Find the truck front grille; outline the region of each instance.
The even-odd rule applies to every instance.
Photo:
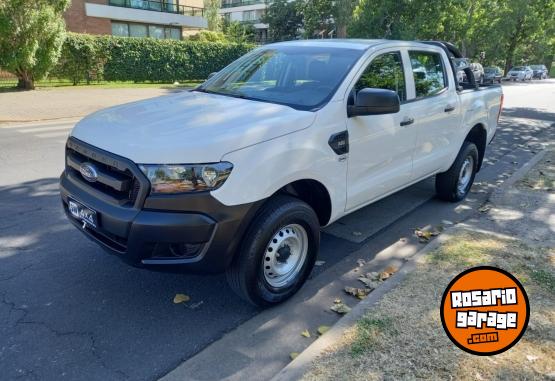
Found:
[[[103,194],[105,198],[117,205],[127,207],[141,207],[137,204],[143,201],[148,191],[148,181],[144,177],[136,165],[129,160],[107,152],[92,146],[73,138],[69,138],[66,147],[66,170],[73,180],[80,183],[81,187],[89,187]],[[82,175],[81,169],[84,163],[94,167],[97,176],[95,180],[91,181]]]

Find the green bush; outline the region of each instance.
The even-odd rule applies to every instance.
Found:
[[[98,38],[90,35],[82,35],[70,33],[67,36],[62,47],[62,53],[57,65],[51,74],[53,77],[68,79],[75,85],[84,80],[88,83],[92,80],[100,80],[103,76],[103,68],[107,58],[105,49],[102,48]]]
[[[94,36],[75,34],[71,33],[67,37],[62,50],[62,58],[55,72],[57,76],[70,79],[74,82],[89,78],[102,79],[109,81],[127,81],[142,82],[146,81],[163,82],[168,82],[205,79],[211,72],[218,71],[253,48],[255,45],[216,42],[196,41],[159,40],[148,38],[133,38],[106,36]]]

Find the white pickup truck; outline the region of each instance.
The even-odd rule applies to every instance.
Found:
[[[140,267],[163,270],[178,269],[208,273],[226,272],[231,287],[245,299],[262,307],[278,303],[293,295],[307,279],[318,255],[321,228],[358,209],[435,174],[437,194],[443,200],[457,202],[466,196],[483,161],[486,146],[494,136],[503,100],[501,87],[456,84],[456,48],[444,43],[379,40],[288,41],[259,47],[226,67],[194,90],[109,108],[86,117],[75,126],[66,144],[66,166],[61,178],[62,204],[70,220],[88,237],[127,262]]]

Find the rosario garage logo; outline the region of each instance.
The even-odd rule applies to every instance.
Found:
[[[524,333],[528,323],[530,312],[528,297],[520,282],[512,275],[506,271],[493,267],[483,266],[466,270],[453,279],[443,294],[441,309],[441,318],[444,329],[453,343],[466,352],[477,355],[493,355],[501,353],[507,350],[517,343]]]

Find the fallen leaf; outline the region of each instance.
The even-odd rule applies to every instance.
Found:
[[[349,294],[360,299],[364,299],[372,290],[368,289],[352,287],[346,287],[345,286],[344,291]]]
[[[390,273],[386,272],[387,271],[383,271],[381,272],[380,272],[379,276],[379,280],[383,280],[381,281],[388,279],[390,277]]]
[[[342,303],[341,299],[337,298],[335,299],[334,300],[334,304],[340,304]]]
[[[317,332],[321,335],[322,335],[327,332],[330,328],[331,327],[324,325],[322,325],[317,328]]]
[[[182,294],[176,294],[173,300],[173,303],[176,304],[187,302],[191,299],[190,298],[188,295]]]
[[[419,242],[424,243],[428,242],[432,236],[432,232],[428,231],[424,231],[419,229],[415,229],[414,232],[415,236],[419,238]]]
[[[301,334],[303,336],[307,338],[310,338],[311,336],[309,331],[305,329]]]
[[[366,263],[366,261],[362,259],[358,259],[357,262],[358,267],[363,267]]]
[[[358,280],[362,282],[365,286],[371,290],[373,290],[378,287],[379,283],[379,281],[377,281],[364,277],[359,277]]]
[[[390,274],[393,274],[397,272],[398,270],[398,268],[396,266],[390,265],[389,266],[388,265],[384,271]]]
[[[347,313],[351,311],[351,308],[346,305],[343,303],[339,303],[331,306],[330,309],[335,312],[342,315]]]
[[[298,352],[291,352],[290,355],[291,360],[293,360],[297,357],[298,357],[300,353]]]
[[[479,212],[484,213],[488,212],[491,208],[491,206],[489,205],[485,205],[481,206],[478,210]]]
[[[315,263],[315,266],[321,266],[325,264],[325,261],[319,260],[318,259]]]
[[[365,277],[371,280],[375,281],[379,280],[379,272],[368,272],[370,273],[366,273]]]

